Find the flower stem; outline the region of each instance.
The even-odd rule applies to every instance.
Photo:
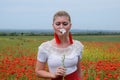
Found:
[[[62,65],[65,69],[65,63],[64,65],[65,57],[65,53],[62,58]],[[64,80],[65,74],[62,79],[63,80]]]

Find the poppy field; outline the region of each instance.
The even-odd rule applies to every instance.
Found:
[[[53,38],[53,36],[0,36],[0,80],[48,80],[46,79],[37,78],[35,74],[35,67],[37,54],[38,46],[43,42],[49,40]],[[79,40],[83,43],[84,47],[83,55],[82,56],[81,63],[82,70],[83,80],[120,80],[120,36],[114,36],[108,35],[110,36],[78,36],[73,36],[73,38]],[[46,64],[46,69],[48,69],[47,66]]]

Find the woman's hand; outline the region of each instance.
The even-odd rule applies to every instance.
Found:
[[[64,76],[66,72],[65,68],[61,66],[57,68],[54,74],[54,78],[57,78],[59,76]]]

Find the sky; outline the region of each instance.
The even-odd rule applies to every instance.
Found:
[[[120,30],[120,0],[0,0],[0,29],[53,29],[52,24],[53,16],[56,12],[60,10],[64,10],[68,12],[70,14],[72,22],[72,29],[89,30]]]

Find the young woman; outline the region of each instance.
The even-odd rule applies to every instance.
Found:
[[[83,46],[81,42],[77,40],[73,40],[72,37],[72,35],[70,31],[72,25],[70,15],[65,11],[59,11],[54,15],[53,20],[53,24],[52,24],[54,31],[54,39],[47,41],[43,43],[39,46],[37,60],[36,67],[35,71],[37,76],[43,78],[48,78],[52,80],[82,80],[81,68],[80,61],[82,56]],[[46,71],[45,68],[46,62],[48,65],[49,71]]]

